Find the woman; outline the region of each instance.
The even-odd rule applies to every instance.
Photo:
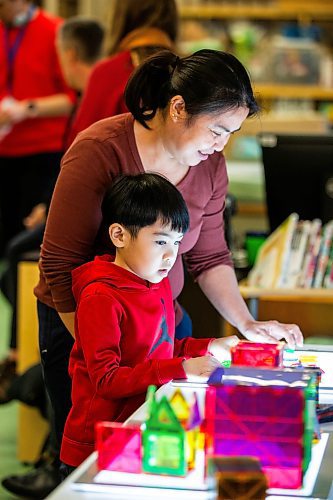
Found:
[[[146,171],[154,171],[167,177],[181,192],[188,206],[191,225],[181,244],[177,260],[169,276],[175,300],[183,288],[183,269],[182,258],[206,295],[220,313],[248,339],[259,341],[273,341],[284,337],[291,345],[302,343],[302,335],[297,325],[283,325],[274,321],[259,322],[254,320],[240,295],[229,251],[225,242],[222,217],[228,181],[224,158],[221,153],[231,134],[239,130],[244,120],[258,110],[246,70],[234,56],[214,50],[202,50],[181,60],[170,51],[163,51],[151,57],[138,68],[129,82],[126,91],[126,103],[130,113],[108,118],[93,125],[79,135],[63,158],[62,167],[52,200],[41,253],[41,280],[35,290],[37,296],[40,327],[40,347],[46,382],[55,411],[59,437],[62,432],[65,414],[70,405],[70,382],[66,371],[72,340],[75,303],[71,289],[71,270],[97,255],[112,251],[107,242],[107,233],[102,219],[101,206],[106,190],[119,174],[134,174]],[[181,322],[181,311],[176,306],[177,322]]]
[[[109,49],[109,57],[97,64],[90,77],[88,85],[74,121],[70,136],[69,145],[78,133],[100,119],[127,112],[124,100],[124,92],[127,82],[135,67],[150,55],[162,49],[174,49],[178,31],[178,14],[175,0],[139,0],[116,0],[113,4],[111,19]]]

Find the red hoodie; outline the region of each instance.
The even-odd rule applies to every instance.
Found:
[[[70,358],[69,371],[72,378],[72,407],[66,422],[61,450],[61,461],[72,466],[77,466],[94,450],[94,424],[101,420],[124,421],[143,403],[147,387],[151,384],[159,386],[173,379],[186,377],[182,364],[183,358],[206,355],[211,339],[197,339],[189,338],[179,341],[174,339],[174,311],[170,286],[167,278],[156,284],[149,283],[130,272],[114,264],[112,256],[105,255],[74,269],[73,274],[73,291],[77,304],[75,326],[76,339]]]

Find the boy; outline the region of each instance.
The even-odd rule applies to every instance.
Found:
[[[69,369],[72,380],[72,407],[66,422],[61,451],[61,461],[68,466],[65,474],[78,465],[94,450],[94,425],[99,420],[124,421],[143,403],[147,387],[151,384],[161,385],[175,378],[185,378],[190,375],[209,375],[220,363],[209,353],[219,356],[237,341],[236,337],[225,339],[174,339],[174,311],[170,286],[167,276],[176,259],[179,245],[189,226],[188,212],[181,194],[169,181],[159,175],[146,173],[135,176],[123,176],[115,182],[103,204],[103,215],[109,227],[110,239],[116,249],[116,256],[104,255],[73,270],[73,290],[77,305],[75,320],[76,340],[71,354]]]

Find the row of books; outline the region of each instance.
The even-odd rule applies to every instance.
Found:
[[[265,240],[258,253],[255,264],[248,277],[248,285],[264,288],[333,288],[333,220],[323,225],[320,219],[308,220],[299,220],[298,214],[293,213]]]

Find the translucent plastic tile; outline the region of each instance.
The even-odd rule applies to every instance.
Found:
[[[141,430],[139,425],[125,426],[122,424],[114,422],[99,422],[96,426],[96,446],[98,454],[97,464],[99,469],[136,473],[140,473],[142,469],[141,438]]]
[[[236,345],[231,348],[231,358],[232,365],[258,366],[277,367],[282,366],[283,362],[283,348],[284,344],[281,342],[275,344],[267,343],[259,343],[248,341],[241,341]]]

